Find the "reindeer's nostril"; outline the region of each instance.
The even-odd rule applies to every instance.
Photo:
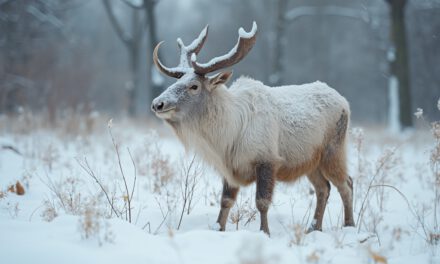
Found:
[[[164,106],[164,104],[165,103],[161,102],[157,104],[156,105],[156,110],[160,111],[163,110]]]

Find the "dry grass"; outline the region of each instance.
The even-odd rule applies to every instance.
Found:
[[[40,143],[35,146],[42,146],[40,153],[30,155],[33,144],[20,151],[25,158],[34,157],[48,172],[45,182],[52,195],[43,201],[41,216],[45,221],[51,221],[59,215],[65,213],[80,216],[79,229],[83,237],[87,239],[97,237],[100,244],[111,236],[105,219],[118,217],[132,223],[136,221],[135,210],[139,214],[143,207],[133,205],[136,196],[137,174],[145,180],[145,185],[139,187],[153,195],[152,204],[145,206],[149,211],[152,207],[161,211],[162,219],[160,223],[151,222],[147,213],[141,221],[146,224],[142,226],[151,233],[156,234],[165,226],[170,230],[181,228],[184,217],[194,211],[197,201],[202,200],[205,206],[219,207],[220,189],[214,189],[211,179],[203,178],[201,166],[193,160],[178,163],[173,161],[162,149],[161,138],[154,132],[150,132],[142,143],[136,146],[132,154],[125,146],[117,133],[113,135],[109,126],[108,148],[104,149],[106,158],[117,171],[116,180],[112,182],[109,177],[115,173],[107,167],[101,172],[98,164],[83,158],[79,163],[83,166],[83,171],[96,183],[89,193],[81,187],[87,185],[84,179],[72,173],[66,176],[52,174],[63,161],[63,146],[56,140],[47,144]],[[406,236],[416,234],[422,236],[429,245],[438,245],[440,241],[440,122],[431,122],[431,146],[429,158],[422,168],[430,173],[428,180],[425,174],[419,179],[426,182],[432,199],[427,203],[416,204],[409,195],[401,190],[400,182],[405,180],[402,175],[404,165],[401,156],[412,138],[405,140],[393,140],[372,141],[362,129],[352,129],[351,134],[351,145],[355,155],[351,165],[355,189],[354,203],[358,232],[375,233],[379,239],[387,234],[380,233],[385,225],[384,216],[390,209],[390,193],[398,194],[404,206],[409,208],[414,226],[412,230],[391,224],[388,230],[396,243]],[[57,133],[63,139],[69,136],[67,130],[87,134],[90,138],[103,129],[96,124],[103,121],[100,117],[81,117],[77,116],[63,123],[59,121],[61,127]],[[244,198],[241,192],[236,204],[232,209],[229,220],[237,229],[254,221],[257,216],[253,197]],[[302,219],[292,217],[291,223],[285,228],[290,237],[290,245],[303,245],[306,236],[305,228],[313,209],[311,202]],[[4,120],[0,120],[0,129],[28,134],[35,128],[49,126],[39,118],[26,113],[11,127],[5,129]],[[31,170],[9,189],[17,194],[24,193],[29,189],[28,185],[34,172]],[[11,217],[16,217],[20,211],[19,203],[11,203],[7,206]],[[328,217],[333,225],[342,226],[342,212],[335,224],[335,217]],[[310,254],[309,263],[319,262],[319,254]],[[0,195],[0,199],[6,200],[7,193],[5,189]],[[377,147],[376,152],[370,153],[371,145]],[[383,263],[379,258],[375,259],[371,254],[374,262]],[[133,171],[136,175],[128,175],[127,171]],[[130,159],[132,164],[122,162]],[[378,141],[384,143],[378,147]],[[301,193],[301,197],[307,194]]]
[[[89,201],[84,207],[83,211],[80,216],[78,223],[78,228],[82,238],[85,239],[96,239],[99,245],[101,245],[106,242],[107,243],[112,243],[114,240],[114,235],[112,232],[109,224],[103,216],[102,212],[101,212],[99,203],[96,201]]]
[[[240,192],[238,196],[237,200],[235,204],[231,209],[231,211],[229,217],[230,222],[235,225],[236,229],[237,231],[242,222],[244,227],[245,226],[256,220],[257,213],[257,209],[255,207],[253,199],[249,197],[243,197],[246,195],[242,193],[244,192]]]

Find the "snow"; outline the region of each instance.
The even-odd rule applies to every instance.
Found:
[[[414,114],[418,120],[419,119],[422,118],[423,114],[423,109],[419,108],[417,108],[415,113]]]
[[[381,255],[390,263],[439,263],[439,246],[426,243],[421,225],[399,193],[390,189],[372,189],[361,228],[342,227],[342,205],[336,189],[332,188],[324,218],[323,231],[304,234],[304,230],[311,224],[315,198],[306,179],[290,185],[277,184],[273,203],[269,211],[270,238],[259,231],[259,215],[254,219],[240,221],[236,231],[236,224],[228,220],[226,232],[219,232],[216,222],[222,181],[212,169],[206,167],[198,177],[191,212],[184,214],[180,229],[176,230],[182,206],[180,164],[188,161],[192,155],[188,154],[167,128],[114,119],[110,128],[106,120],[98,118],[95,130],[90,133],[69,134],[65,128],[45,129],[30,122],[0,120],[18,129],[8,131],[2,126],[0,145],[14,145],[23,155],[0,148],[0,192],[18,180],[25,186],[26,192],[22,197],[10,192],[0,199],[0,254],[2,263],[234,263],[372,263]],[[427,228],[431,228],[432,211],[428,211],[433,198],[429,160],[433,141],[427,131],[420,131],[407,139],[397,139],[383,130],[366,129],[362,138],[356,133],[351,134],[347,152],[349,169],[354,181],[355,191],[355,218],[359,215],[360,203],[366,191],[366,186],[385,150],[398,146],[395,157],[380,174],[380,183],[393,185],[407,197],[413,209],[422,214]],[[115,192],[116,205],[122,201],[122,182],[117,160],[108,130],[111,129],[120,152],[122,165],[130,188],[133,182],[134,171],[127,149],[132,153],[137,169],[137,181],[132,202],[134,216],[132,223],[114,216],[108,216],[109,208],[98,186],[77,163],[86,157],[91,168],[107,187],[110,193]],[[82,210],[94,197],[97,201],[96,210],[100,230],[86,238],[82,235],[84,216]],[[241,189],[235,208],[231,208],[231,214],[237,213],[240,207],[251,212],[254,208],[255,185]],[[149,162],[153,159],[167,160],[174,170],[172,179],[168,182],[163,179],[156,182],[154,166]],[[70,199],[80,201],[80,213],[63,209],[50,187],[50,182],[63,194],[71,194]],[[47,210],[46,200],[55,203],[57,214],[52,221],[46,221],[44,215]],[[359,139],[363,144],[362,155],[358,156]]]
[[[257,32],[257,25],[255,21],[253,21],[252,28],[249,32],[246,32],[241,26],[238,31],[239,35],[240,38],[244,38],[249,39],[253,37],[254,37]]]
[[[399,101],[398,86],[399,86],[397,77],[392,75],[389,79],[388,91],[389,105],[388,114],[388,118],[389,128],[392,133],[396,133],[400,131],[399,110]]]
[[[196,47],[200,45],[200,44],[207,35],[208,29],[208,24],[201,32],[198,37],[194,40],[193,40],[191,44],[186,47],[186,49],[191,51],[192,50],[196,49]],[[183,42],[182,45],[183,47]]]

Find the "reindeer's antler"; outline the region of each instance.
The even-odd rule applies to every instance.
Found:
[[[179,37],[177,41],[180,51],[180,61],[178,67],[168,68],[162,64],[158,57],[158,51],[160,46],[163,42],[158,43],[154,50],[153,55],[153,60],[157,68],[163,73],[171,77],[178,78],[182,77],[188,71],[192,70],[190,60],[192,54],[198,54],[203,46],[206,40],[208,32],[208,24],[201,32],[198,37],[194,41],[186,47],[183,42]]]
[[[197,59],[196,54],[198,53],[193,53],[191,57],[191,63],[195,73],[202,75],[224,68],[231,66],[237,63],[245,57],[252,48],[256,41],[257,25],[255,21],[254,21],[250,32],[247,32],[242,28],[239,29],[239,37],[236,45],[226,54],[222,56],[211,59],[208,63],[199,63],[195,60]]]

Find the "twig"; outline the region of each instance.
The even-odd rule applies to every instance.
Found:
[[[364,207],[370,192],[371,188],[372,185],[374,181],[379,174],[382,169],[388,161],[394,154],[396,150],[395,148],[394,150],[390,152],[380,164],[380,165],[377,169],[376,167],[376,171],[369,183],[367,191],[362,202],[360,210],[358,214],[358,217],[356,225],[358,226],[358,233],[360,230],[360,226],[361,228],[360,221],[362,219],[365,209]]]
[[[157,198],[156,196],[155,199],[158,205],[161,212],[163,218],[161,222],[157,228],[156,229],[154,233],[155,234],[157,234],[158,231],[163,224],[166,220],[169,214],[170,210],[167,210],[166,214],[164,214],[162,207],[160,203]]]
[[[92,169],[91,169],[86,157],[84,159],[84,164],[81,163],[79,159],[76,159],[78,163],[83,169],[91,178],[95,180],[95,181],[99,186],[105,195],[108,202],[112,210],[118,218],[121,216],[119,215],[114,206],[113,201],[109,196],[103,185],[101,183],[95,174]]]
[[[140,9],[144,8],[145,5],[144,2],[143,0],[142,3],[138,5],[134,3],[129,0],[122,0],[122,2],[123,2],[130,7],[136,9]]]
[[[2,149],[6,150],[10,150],[18,155],[22,156],[21,152],[18,149],[11,145],[2,145]]]
[[[425,227],[424,223],[420,217],[414,210],[414,209],[411,205],[408,199],[399,189],[394,186],[386,184],[380,184],[376,185],[372,185],[369,187],[373,188],[380,187],[385,187],[390,188],[396,191],[405,201],[410,211],[417,220],[421,225],[426,238],[428,238],[429,237],[425,229]]]
[[[132,38],[126,34],[122,28],[121,24],[120,24],[115,15],[110,3],[109,4],[109,0],[103,0],[103,3],[106,11],[108,15],[110,21],[113,26],[113,27],[121,41],[128,47],[132,45]]]
[[[136,184],[137,176],[137,171],[135,163],[129,148],[127,148],[128,154],[129,152],[130,159],[131,159],[134,171],[134,180],[132,188],[131,194],[129,198],[130,198],[130,203],[133,197]]]
[[[183,203],[182,210],[180,216],[179,222],[178,223],[177,230],[179,230],[183,217],[185,210],[186,206],[189,201],[188,202],[189,197],[192,197],[192,195],[190,196],[189,184],[189,180],[191,172],[191,170],[194,164],[195,160],[195,154],[184,172],[185,181],[184,182],[184,186],[182,192]],[[191,189],[194,190],[194,188]]]
[[[108,128],[108,129],[114,148],[117,155],[118,163],[122,178],[124,183],[128,206],[128,219],[130,224],[131,222],[131,204],[130,193],[128,187],[127,182],[123,169],[120,156],[119,150],[118,146],[115,141],[112,132],[111,127]],[[135,170],[135,175],[136,173],[136,168]]]

